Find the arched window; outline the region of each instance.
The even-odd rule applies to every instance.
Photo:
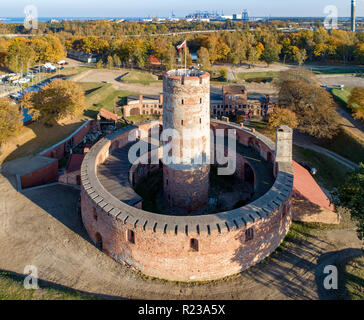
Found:
[[[103,246],[102,235],[101,237],[100,233],[96,233],[96,237],[95,235],[96,241],[96,247],[100,250],[102,251],[103,250]]]

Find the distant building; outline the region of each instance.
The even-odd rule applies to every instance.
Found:
[[[267,116],[273,111],[274,107],[270,100],[269,96],[267,96],[262,99],[248,99],[248,92],[245,86],[234,85],[230,86],[224,86],[222,92],[222,100],[210,100],[210,114],[216,116],[240,115],[247,118],[254,116],[265,118]],[[124,117],[140,115],[163,115],[163,93],[158,96],[150,96],[146,97],[142,95],[138,96],[128,96],[127,104],[122,107]]]
[[[248,99],[248,92],[245,86],[239,85],[232,85],[230,86],[224,86],[222,91],[223,99],[221,100],[215,100],[211,101],[211,115],[218,116],[225,116],[234,115],[249,118],[254,116],[266,118],[273,110],[274,106],[271,102],[269,96],[266,96],[263,101],[259,99]]]
[[[163,94],[160,94],[159,98],[156,96],[143,97],[143,95],[137,96],[129,96],[126,105],[122,107],[123,112],[123,116],[126,117],[138,115],[163,115]]]
[[[98,55],[90,53],[83,52],[81,51],[71,50],[67,50],[67,57],[72,59],[80,61],[86,63],[95,63],[97,62],[99,58]]]

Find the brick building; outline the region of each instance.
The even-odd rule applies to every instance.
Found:
[[[222,100],[217,100],[211,101],[211,115],[218,116],[240,115],[247,117],[261,117],[265,118],[273,111],[274,107],[270,100],[269,95],[262,99],[254,99],[248,98],[248,92],[245,86],[237,85],[232,85],[230,86],[224,86],[222,92]]]
[[[124,117],[134,116],[139,115],[163,115],[163,95],[161,94],[158,96],[152,96],[144,97],[143,95],[135,96],[129,96],[127,100],[127,104],[122,107]]]

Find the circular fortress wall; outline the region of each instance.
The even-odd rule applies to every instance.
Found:
[[[197,70],[173,70],[164,74],[163,89],[164,100],[163,111],[163,129],[167,131],[171,130],[179,136],[173,138],[173,143],[166,141],[170,148],[169,157],[170,164],[164,164],[163,172],[164,180],[164,196],[167,204],[177,212],[186,213],[191,213],[200,211],[208,203],[209,187],[209,176],[210,168],[207,157],[210,153],[210,74]],[[195,164],[195,159],[200,159],[199,165]]]
[[[176,281],[193,281],[214,280],[238,273],[257,263],[272,253],[280,244],[288,232],[291,222],[291,195],[293,184],[292,162],[275,162],[275,181],[272,187],[258,199],[248,205],[231,211],[201,216],[173,216],[159,215],[141,210],[141,199],[125,203],[123,194],[116,195],[107,190],[108,186],[101,183],[98,177],[98,166],[106,161],[112,153],[128,145],[128,134],[134,127],[128,127],[98,142],[85,157],[81,172],[82,182],[81,195],[82,217],[84,225],[91,239],[99,248],[119,262],[127,263],[149,276]],[[212,127],[217,128],[231,128],[237,130],[237,140],[244,145],[250,145],[257,149],[265,160],[274,162],[274,145],[268,138],[244,128],[213,120]],[[143,124],[145,131],[150,124]],[[124,187],[126,182],[119,186]]]

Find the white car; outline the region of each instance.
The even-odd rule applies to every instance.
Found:
[[[31,81],[29,80],[31,79],[26,78],[22,78],[19,80],[19,84],[25,84]]]

